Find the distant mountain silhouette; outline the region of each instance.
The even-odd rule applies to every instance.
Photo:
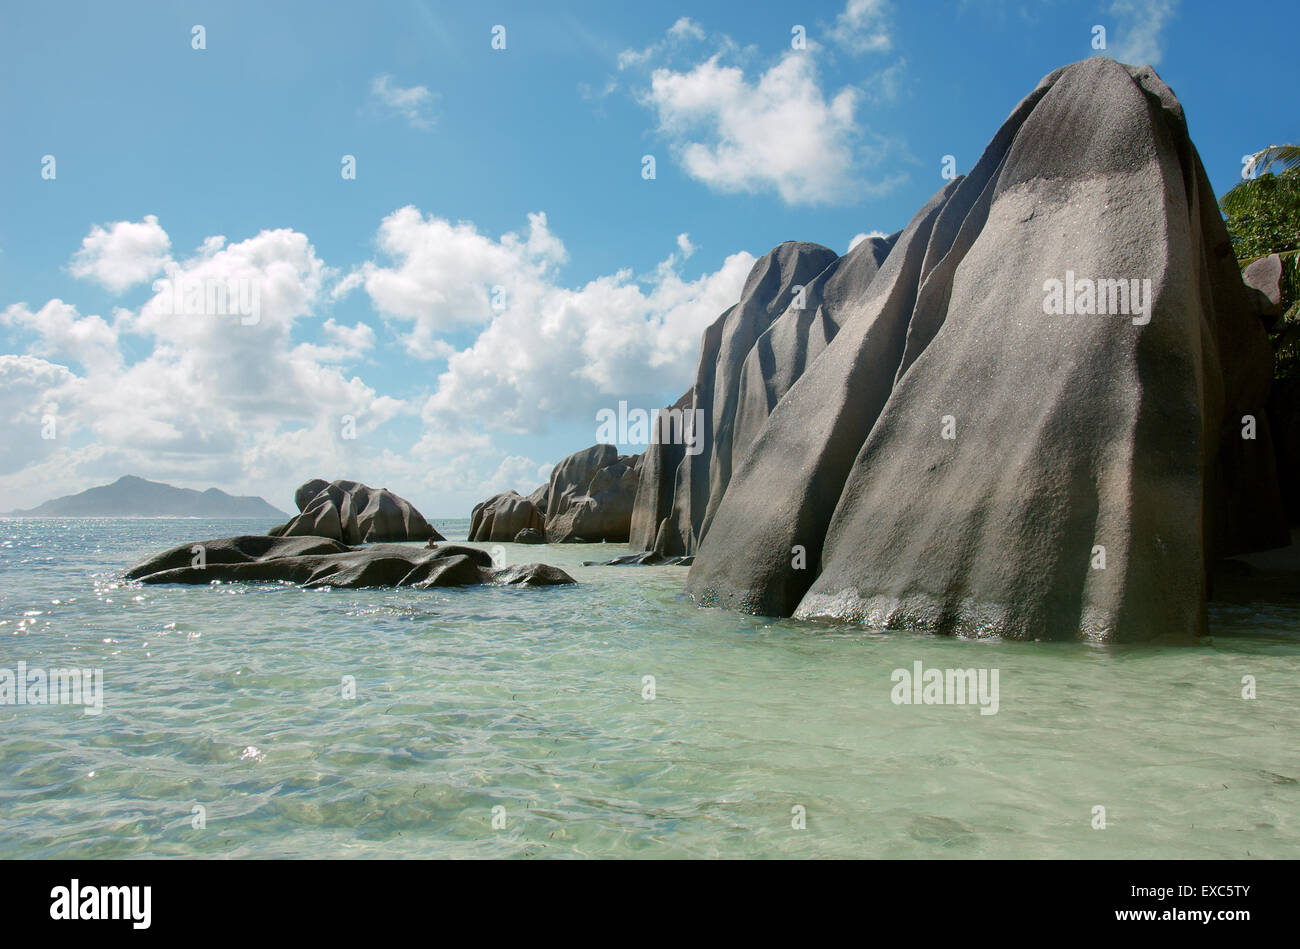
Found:
[[[288,515],[259,497],[233,496],[213,487],[201,492],[150,481],[134,476],[124,476],[112,484],[94,487],[80,493],[48,501],[33,509],[11,511],[10,516],[86,517],[132,517],[267,518],[285,519]]]

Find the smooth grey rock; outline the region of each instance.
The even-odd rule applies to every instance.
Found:
[[[462,556],[467,557],[477,565],[486,568],[494,567],[491,553],[482,549],[465,545],[452,543],[443,543],[430,546],[439,551],[438,557]]]
[[[685,420],[680,427],[672,414],[660,414],[652,440],[643,456],[641,477],[630,523],[630,546],[670,555],[693,553],[756,429],[768,409],[768,399],[798,376],[800,357],[817,352],[836,329],[836,319],[819,310],[822,292],[830,278],[820,276],[840,259],[828,247],[804,242],[784,242],[758,260],[750,271],[739,301],[704,331],[694,384],[673,406]],[[873,256],[876,247],[860,245],[853,259],[862,263]],[[772,326],[785,319],[781,328],[769,336]]]
[[[1242,275],[1244,283],[1249,287],[1258,291],[1264,298],[1259,304],[1261,317],[1275,318],[1283,313],[1283,297],[1281,284],[1283,272],[1283,260],[1278,254],[1271,254],[1254,261],[1245,268]]]
[[[653,551],[638,552],[614,558],[608,561],[583,561],[582,566],[690,566],[694,561],[694,557],[689,555],[679,556],[665,556]]]
[[[544,528],[544,520],[533,501],[512,490],[494,496],[476,505],[472,510],[469,539],[476,542],[499,542],[510,541],[523,530]]]
[[[520,542],[582,543],[584,536],[594,541],[626,542],[629,536],[631,515],[637,492],[640,456],[619,456],[614,445],[598,444],[574,453],[555,466],[548,481],[526,498],[512,491],[496,495],[476,505],[472,511],[469,538],[475,542],[512,541],[524,531],[542,531],[545,539]]]
[[[433,548],[397,544],[377,544],[355,547],[316,537],[274,537],[257,535],[224,538],[178,546],[149,558],[127,571],[126,577],[150,584],[205,584],[213,582],[288,582],[311,588],[413,587],[417,589],[495,583],[534,586],[576,582],[561,570],[541,564],[528,564],[496,571],[487,551],[450,543]]]
[[[545,518],[548,509],[549,491],[550,486],[549,481],[541,485],[528,496],[528,500],[532,502],[540,515]]]
[[[544,586],[576,584],[575,580],[563,570],[549,565],[537,563],[527,563],[509,566],[493,572],[488,582],[501,585],[532,586]]]
[[[974,636],[1129,641],[1203,633],[1208,566],[1221,557],[1287,543],[1264,407],[1271,379],[1271,356],[1178,102],[1153,71],[1094,57],[1053,72],[1014,110],[967,177],[949,183],[913,218],[865,289],[847,295],[835,335],[777,401],[717,494],[687,458],[678,466],[673,508],[661,520],[654,549],[671,553],[703,526],[687,590],[698,602],[755,612]],[[1150,279],[1154,298],[1150,322],[1138,326],[1125,314],[1057,315],[1044,312],[1046,280],[1066,280],[1067,271],[1091,279]],[[706,335],[701,363],[716,363],[721,342]],[[1258,419],[1255,440],[1240,437],[1245,414]],[[708,522],[695,520],[700,497],[711,497]],[[662,503],[661,485],[643,485],[642,496]],[[955,438],[942,438],[945,417],[953,421]],[[725,464],[709,472],[723,483]],[[1104,546],[1105,568],[1093,568]]]
[[[879,273],[851,305],[834,340],[786,394],[763,425],[712,521],[711,529],[721,532],[712,544],[701,543],[687,589],[706,605],[721,605],[765,615],[790,615],[815,578],[822,541],[858,451],[891,393],[894,374],[902,357],[917,283],[932,227],[958,183],[952,182],[934,196],[904,230]],[[723,564],[722,555],[705,556],[721,548],[737,559],[732,565]]]
[[[296,557],[344,553],[352,549],[337,541],[319,537],[277,538],[267,535],[243,535],[228,538],[180,545],[148,558],[127,571],[125,575],[128,579],[141,579],[147,575],[190,567],[197,559],[209,565],[253,562],[269,556]]]
[[[537,528],[525,528],[517,533],[513,539],[513,543],[526,544],[543,544],[547,543],[545,531]]]
[[[773,408],[838,332],[844,318],[867,291],[899,235],[885,238],[877,237],[866,238],[845,255],[832,262],[806,288],[804,308],[788,307],[757,340],[745,360],[739,381],[740,397],[736,404],[731,450],[733,458],[743,458]],[[714,509],[726,485],[710,483],[710,506]],[[701,533],[707,532],[710,517],[707,513]]]
[[[545,523],[546,536],[549,543],[608,542],[626,543],[629,537],[631,517],[638,489],[640,456],[619,456],[613,445],[597,445],[569,456],[553,470],[548,497],[548,512]]]
[[[408,501],[386,489],[376,489],[354,481],[313,479],[300,486],[294,496],[301,513],[285,524],[272,529],[270,536],[317,536],[333,538],[347,544],[440,540],[444,539]]]
[[[323,492],[319,497],[309,502],[307,508],[284,525],[271,530],[272,536],[314,536],[341,539],[343,535],[342,519],[334,500]]]
[[[472,511],[469,538],[477,542],[513,541],[522,534],[528,538],[523,543],[573,543],[598,542],[627,543],[638,484],[641,455],[619,456],[614,445],[598,444],[574,453],[556,465],[547,483],[525,498],[512,490],[492,497],[476,505]],[[542,532],[540,540],[533,531]]]
[[[310,503],[323,491],[330,485],[323,479],[312,479],[298,487],[295,493],[294,500],[299,512],[305,511]]]

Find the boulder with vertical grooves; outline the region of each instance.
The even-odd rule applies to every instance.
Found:
[[[1131,641],[1204,632],[1209,567],[1220,557],[1287,543],[1265,410],[1272,360],[1257,308],[1247,294],[1209,185],[1175,96],[1153,71],[1097,57],[1054,71],[1016,108],[968,175],[947,185],[913,219],[863,293],[849,302],[836,334],[772,407],[714,503],[687,584],[697,602],[763,613],[973,636]],[[1257,419],[1253,438],[1243,438],[1244,415]]]

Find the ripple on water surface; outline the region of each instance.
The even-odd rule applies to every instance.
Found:
[[[189,540],[266,530],[270,523],[193,521],[0,520],[0,666],[103,668],[106,707],[96,716],[72,706],[0,706],[0,857],[243,856],[474,856],[1287,857],[1300,852],[1300,684],[1295,677],[1300,611],[1284,607],[1214,607],[1212,643],[1191,647],[1125,647],[956,641],[779,621],[697,609],[681,596],[684,568],[583,568],[581,560],[608,559],[614,547],[505,547],[510,561],[544,560],[569,570],[581,585],[546,589],[304,590],[282,585],[143,587],[121,580],[121,570],[146,554]],[[891,674],[920,660],[926,668],[997,668],[1000,689],[998,714],[981,716],[977,707],[894,705]],[[1243,676],[1254,676],[1259,698],[1242,699]],[[1106,832],[1091,829],[1097,805],[1106,807]],[[465,522],[437,525],[450,537],[464,537]]]

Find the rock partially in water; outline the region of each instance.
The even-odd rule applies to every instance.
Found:
[[[468,539],[477,542],[502,542],[513,541],[523,531],[541,531],[544,526],[544,510],[539,508],[533,497],[526,498],[511,490],[493,496],[475,506],[472,511]]]
[[[599,444],[570,455],[556,466],[550,479],[547,500],[545,530],[548,543],[628,542],[632,508],[637,494],[640,456],[620,456],[613,444]]]
[[[541,563],[527,563],[509,566],[495,571],[487,582],[504,585],[537,586],[564,585],[577,583],[574,579],[561,569]]]
[[[147,559],[129,570],[126,577],[150,584],[204,584],[214,582],[289,582],[312,588],[412,587],[417,589],[497,583],[530,586],[554,585],[576,582],[560,569],[542,564],[525,564],[495,570],[488,552],[464,545],[448,544],[423,548],[400,544],[379,544],[355,547],[320,537],[279,537],[247,535],[181,545]]]
[[[694,384],[674,405],[658,414],[651,443],[642,457],[640,479],[630,524],[630,546],[667,555],[694,554],[733,473],[774,406],[837,333],[847,309],[864,291],[888,251],[892,239],[867,239],[841,258],[827,247],[807,242],[784,242],[756,262],[748,275],[739,300],[704,331]]]
[[[572,454],[556,465],[548,482],[526,498],[512,490],[489,498],[475,506],[472,512],[469,539],[476,542],[563,543],[627,542],[638,485],[640,455],[620,456],[612,444],[598,444]]]
[[[696,551],[687,590],[701,605],[963,635],[1119,641],[1197,635],[1206,630],[1207,568],[1219,558],[1287,543],[1266,406],[1273,363],[1259,308],[1242,281],[1221,216],[1177,99],[1153,71],[1095,57],[1052,72],[1012,113],[968,175],[948,183],[911,221],[873,274],[869,265],[832,301],[830,286],[848,266],[812,245],[782,245],[755,268],[740,304],[706,332],[690,405],[705,409],[704,453],[692,456],[671,445],[647,452],[631,543],[666,554]],[[813,345],[760,348],[753,362],[744,352],[792,302],[801,284],[810,304],[834,318]],[[777,384],[771,389],[739,376],[748,367]]]
[[[694,556],[690,555],[666,556],[654,551],[645,551],[640,553],[627,554],[608,561],[583,561],[582,566],[690,566],[694,561]]]
[[[301,513],[285,524],[274,528],[269,532],[271,536],[310,536],[330,538],[348,544],[433,540],[439,541],[444,539],[407,500],[386,489],[376,489],[355,481],[314,479],[301,485],[295,493],[295,502]]]

